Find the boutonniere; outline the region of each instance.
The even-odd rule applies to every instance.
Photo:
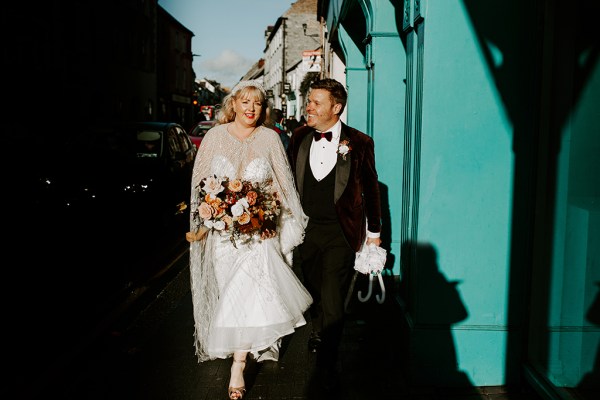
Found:
[[[349,140],[341,140],[338,146],[337,153],[341,156],[343,160],[346,160],[346,157],[352,149]]]

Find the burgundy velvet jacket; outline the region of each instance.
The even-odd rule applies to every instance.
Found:
[[[351,149],[344,159],[339,154],[335,168],[335,191],[333,200],[341,227],[349,244],[355,251],[359,251],[366,238],[366,230],[375,233],[381,231],[381,203],[378,176],[375,166],[374,143],[373,139],[367,135],[342,123],[340,142],[348,139]],[[313,137],[314,128],[303,126],[296,129],[293,134],[288,147],[288,155],[298,191],[302,200],[303,194],[303,181],[306,168],[310,168],[309,161],[309,152]]]

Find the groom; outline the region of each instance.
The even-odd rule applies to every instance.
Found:
[[[342,336],[344,317],[344,302],[354,272],[353,268],[356,253],[363,243],[380,245],[381,218],[380,193],[375,165],[374,142],[371,137],[342,123],[340,118],[347,101],[347,93],[343,85],[334,79],[323,79],[311,84],[306,110],[307,125],[295,130],[288,148],[290,162],[304,210],[309,218],[304,241],[297,250],[305,284],[314,301],[310,311],[313,329],[309,342],[309,349],[317,353],[317,367],[326,389],[334,389],[337,384],[337,373],[336,369],[338,349]]]

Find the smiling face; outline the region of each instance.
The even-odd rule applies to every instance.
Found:
[[[249,94],[244,94],[240,93],[237,98],[234,99],[233,106],[235,114],[235,121],[245,126],[256,126],[263,112],[263,103],[259,98]]]
[[[307,121],[307,125],[320,131],[324,131],[332,127],[339,119],[339,114],[342,108],[342,105],[334,102],[332,97],[328,91],[323,89],[312,89],[309,95],[306,109]]]

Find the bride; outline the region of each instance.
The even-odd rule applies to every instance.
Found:
[[[312,298],[291,269],[292,250],[303,241],[307,218],[302,210],[284,147],[277,133],[263,125],[267,117],[266,92],[258,81],[240,81],[224,100],[218,116],[218,124],[207,132],[196,156],[192,180],[190,232],[185,235],[190,244],[191,286],[195,327],[195,347],[199,362],[220,358],[233,357],[228,393],[230,399],[242,399],[246,392],[243,373],[248,355],[257,361],[278,360],[281,339],[306,323],[303,314],[312,302]],[[211,209],[207,204],[206,196],[199,191],[205,181],[212,177],[246,181],[258,184],[269,182],[277,193],[280,206],[275,228],[245,235],[244,240],[233,240],[231,217],[225,229],[217,230],[208,217],[222,211]]]

